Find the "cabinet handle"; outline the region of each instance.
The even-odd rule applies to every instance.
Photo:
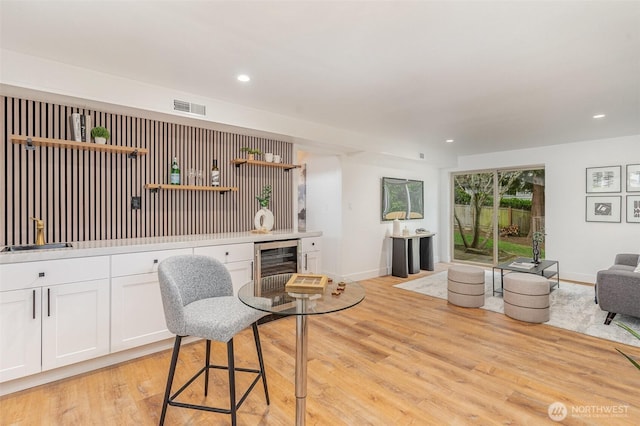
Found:
[[[50,317],[50,288],[48,288],[47,291],[47,307],[48,313],[47,311],[47,316]]]
[[[225,256],[229,256],[229,252],[225,252]]]
[[[153,262],[154,264],[158,264],[158,259],[154,259]]]
[[[45,277],[45,272],[39,272],[38,276],[41,277]]]
[[[254,263],[255,262],[251,261],[251,279],[253,282],[254,278]]]
[[[34,289],[32,294],[33,298],[32,305],[33,310],[33,314],[32,316],[35,321],[36,317],[36,290]]]
[[[311,245],[314,246],[315,246],[315,242],[312,242]]]
[[[308,268],[308,255],[309,254],[305,253],[305,262],[304,266],[305,272]]]

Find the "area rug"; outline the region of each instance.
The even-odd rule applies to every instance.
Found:
[[[550,320],[544,324],[573,331],[584,334],[640,347],[640,341],[626,331],[614,324],[615,320],[623,323],[640,332],[640,319],[618,314],[610,325],[603,325],[607,313],[603,311],[594,302],[594,288],[589,285],[584,285],[560,281],[560,286],[552,291],[550,295]],[[395,285],[395,287],[447,300],[447,271]],[[493,296],[492,287],[492,271],[485,271],[485,304],[482,308],[493,312],[504,313],[502,296]],[[500,275],[496,273],[496,285],[499,286]]]

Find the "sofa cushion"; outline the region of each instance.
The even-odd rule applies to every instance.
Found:
[[[614,265],[609,268],[609,270],[616,271],[614,270],[621,271],[627,271],[634,272],[634,269],[638,269],[636,267],[632,266],[617,264],[619,265]]]

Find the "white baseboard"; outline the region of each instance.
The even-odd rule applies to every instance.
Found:
[[[0,384],[0,396],[5,395],[19,391],[59,380],[113,365],[172,348],[174,343],[174,338],[164,340],[128,350],[114,353],[101,357],[39,373],[5,382]],[[183,339],[183,344],[193,342],[200,339],[190,337]],[[167,372],[170,365],[167,363]]]

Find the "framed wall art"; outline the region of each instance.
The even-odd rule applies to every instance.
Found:
[[[621,196],[586,196],[586,222],[621,222]]]
[[[631,164],[626,166],[626,177],[627,175],[626,184],[626,192],[640,192],[640,164]]]
[[[423,181],[395,178],[383,177],[381,181],[381,201],[381,217],[382,221],[391,221],[395,219],[405,220],[406,219],[424,219],[424,194]]]
[[[621,192],[621,166],[612,166],[608,167],[602,167],[586,168],[586,193],[593,193]]]
[[[627,195],[626,199],[627,203],[626,214],[626,221],[629,223],[640,223],[640,195]]]

